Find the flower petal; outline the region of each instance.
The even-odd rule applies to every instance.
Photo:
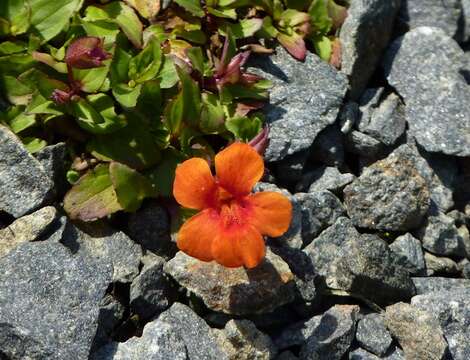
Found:
[[[179,231],[177,241],[177,245],[180,250],[191,256],[203,261],[213,261],[212,250],[211,250],[214,238],[214,229],[218,228],[220,218],[216,212],[210,209],[206,209],[187,220],[183,225]]]
[[[265,255],[265,246],[264,241],[260,233],[250,224],[232,226],[220,230],[217,234],[212,244],[212,253],[216,261],[220,264],[226,267],[238,267],[243,265],[248,268],[252,268],[257,266],[261,262]]]
[[[177,202],[184,207],[194,209],[203,209],[211,206],[213,197],[215,196],[216,186],[215,180],[211,173],[208,163],[201,158],[193,158],[185,161],[176,168],[175,177],[173,188],[173,194]]]
[[[282,235],[288,230],[292,216],[292,205],[289,199],[285,196],[276,192],[260,192],[252,195],[248,196],[246,200],[249,204],[251,209],[251,216],[248,218],[251,224],[264,235],[268,235],[272,237],[277,237]]]
[[[233,143],[215,156],[215,165],[217,177],[221,186],[234,195],[245,195],[249,194],[254,185],[260,180],[264,172],[264,165],[262,157],[250,145],[243,143]]]

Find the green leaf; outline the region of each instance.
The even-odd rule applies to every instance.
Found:
[[[88,144],[87,149],[97,158],[103,161],[116,161],[127,165],[132,168],[139,170],[149,168],[155,165],[161,159],[160,150],[151,132],[151,127],[138,117],[128,113],[127,116],[128,125],[109,136],[99,135],[93,138]]]
[[[123,84],[117,84],[112,87],[112,92],[117,101],[125,108],[132,108],[136,106],[139,97],[141,93],[142,83],[134,87],[131,87],[126,84],[122,83]]]
[[[109,172],[109,165],[105,164],[100,164],[80,178],[76,184],[72,188],[65,196],[64,201],[64,209],[71,219],[76,219],[84,221],[93,221],[97,219],[102,218],[122,209],[122,207],[119,203],[112,182]]]
[[[314,32],[325,34],[329,32],[333,24],[332,20],[329,15],[328,10],[328,4],[329,0],[313,0],[309,8],[308,12],[311,19],[311,23],[314,28]]]
[[[201,47],[193,47],[189,49],[188,48],[187,55],[188,57],[191,62],[193,69],[197,70],[200,74],[204,74],[205,72],[205,61],[203,53]]]
[[[128,74],[129,78],[139,83],[154,79],[157,75],[160,69],[162,62],[162,54],[159,42],[155,38],[151,38],[148,43],[146,47],[136,56],[130,60]]]
[[[269,39],[276,38],[279,32],[273,24],[271,17],[267,16],[263,19],[263,24],[261,29],[257,32],[257,36],[262,37],[260,38],[265,38]]]
[[[29,3],[24,0],[2,0],[0,4],[0,13],[1,32],[5,35],[9,34],[14,35],[19,35],[25,33],[28,29],[30,25],[31,12],[31,8]]]
[[[132,8],[126,5],[120,1],[116,1],[106,5],[103,9],[109,17],[115,21],[135,47],[140,48],[142,47],[142,40],[143,26],[135,12]]]
[[[130,5],[135,9],[136,9],[141,16],[147,19],[151,19],[155,17],[158,13],[160,9],[160,0],[126,0],[126,2]]]
[[[160,119],[162,103],[162,95],[158,80],[146,81],[142,86],[141,96],[139,98],[137,104],[137,110],[149,119],[156,121]]]
[[[250,37],[252,36],[263,27],[263,20],[256,18],[249,19],[243,19],[236,23],[226,23],[226,27],[230,28],[230,30],[236,39],[240,39]],[[227,31],[227,28],[220,32],[225,36]]]
[[[146,173],[148,179],[149,179],[160,196],[167,197],[171,197],[173,192],[173,184],[175,176],[175,172],[177,165],[185,160],[185,157],[179,152],[174,149],[168,149],[163,152],[162,157],[162,161],[154,168],[153,168]]]
[[[20,41],[14,41],[16,42],[9,41],[5,41],[1,43],[0,44],[0,55],[9,55],[26,51],[28,48],[28,44],[24,42]]]
[[[47,147],[47,142],[44,140],[39,138],[31,137],[26,137],[21,139],[25,147],[29,152],[33,154],[39,151],[45,147],[46,145]]]
[[[153,187],[151,182],[144,176],[135,170],[123,164],[116,162],[111,162],[109,169],[110,175],[117,197],[119,203],[123,209],[129,212],[134,212],[140,207],[143,200],[148,197],[156,197],[156,192]]]
[[[111,60],[103,60],[103,66],[98,67],[89,69],[73,69],[73,75],[75,80],[80,82],[80,89],[85,92],[90,93],[95,93],[100,89],[104,82],[108,74],[110,68]]]
[[[37,90],[33,95],[31,102],[28,105],[25,110],[26,113],[31,114],[45,114],[58,115],[62,115],[63,113],[60,107],[58,106],[52,101],[46,98]]]
[[[112,61],[110,70],[110,74],[111,82],[113,86],[120,83],[127,83],[129,80],[128,74],[129,70],[129,64],[133,56],[131,55],[119,47],[115,51]]]
[[[201,96],[198,84],[194,81],[188,73],[181,68],[177,67],[177,72],[181,82],[181,89],[183,105],[183,121],[187,123],[192,125],[196,125],[199,121],[200,114],[201,108]]]
[[[37,124],[36,121],[36,116],[33,114],[27,114],[23,112],[21,112],[9,122],[9,126],[14,133],[17,134],[24,130],[25,130]]]
[[[36,52],[38,51],[32,51],[32,56],[35,60],[45,64],[49,66],[58,72],[66,74],[67,72],[67,65],[63,62],[59,62],[50,55],[46,53]]]
[[[255,115],[251,117],[235,117],[230,119],[226,121],[225,125],[227,129],[234,135],[236,139],[246,142],[250,140],[254,137],[261,131],[262,127],[262,121],[260,117]]]
[[[116,42],[116,38],[120,30],[118,25],[112,21],[108,20],[85,21],[82,19],[81,23],[85,31],[88,36],[93,36],[97,37],[104,38],[104,43],[105,47],[112,45]]]
[[[273,84],[268,80],[261,80],[256,83],[250,86],[246,86],[239,84],[228,84],[224,86],[224,92],[228,92],[230,94],[229,99],[245,99],[266,100],[269,95],[268,90]]]
[[[72,109],[78,123],[81,128],[94,134],[104,134],[114,132],[125,126],[126,123],[124,117],[116,114],[112,98],[105,94],[100,94],[88,95],[85,99],[81,98],[78,102],[72,102]]]
[[[0,57],[0,76],[3,75],[10,74],[14,75],[18,75],[22,73],[36,65],[36,61],[30,56],[32,55],[19,53],[20,54],[14,54]]]
[[[164,121],[166,126],[169,130],[171,134],[177,135],[180,131],[182,127],[184,110],[184,103],[183,94],[181,91],[174,99],[170,100],[165,108],[164,115]]]
[[[15,105],[26,105],[31,101],[33,91],[31,87],[23,83],[17,78],[9,75],[5,75],[2,79],[0,76],[0,89],[1,91],[9,102]]]
[[[310,37],[315,48],[315,50],[319,57],[325,61],[329,61],[332,51],[332,44],[330,40],[327,36],[321,35],[318,35]]]
[[[178,75],[176,71],[176,68],[172,59],[166,54],[163,59],[163,65],[158,75],[158,79],[160,80],[160,87],[163,89],[168,89],[174,86],[178,81]]]
[[[202,109],[200,119],[200,127],[201,131],[207,134],[211,134],[216,133],[223,131],[224,127],[225,115],[224,108],[220,101],[218,96],[214,94],[208,93],[202,93]]]
[[[218,9],[212,8],[208,8],[208,12],[213,15],[218,17],[232,19],[232,20],[236,20],[237,18],[237,14],[235,10],[236,9],[226,8],[216,8]]]
[[[192,14],[197,17],[202,17],[205,15],[199,0],[174,0],[176,3]]]

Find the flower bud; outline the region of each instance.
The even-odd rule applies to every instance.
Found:
[[[103,39],[96,37],[82,37],[71,43],[67,50],[66,54],[65,61],[69,67],[80,69],[88,69],[102,66],[103,61],[111,57],[111,54],[107,53],[103,48]]]

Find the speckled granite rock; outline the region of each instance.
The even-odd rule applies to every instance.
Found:
[[[379,356],[385,356],[392,343],[393,340],[385,326],[383,315],[373,313],[364,316],[363,318],[359,320],[356,333],[356,339],[363,348]]]

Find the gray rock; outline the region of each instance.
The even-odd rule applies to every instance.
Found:
[[[347,134],[345,144],[347,150],[352,153],[358,155],[364,156],[375,160],[379,158],[383,155],[385,151],[383,143],[371,136],[355,130],[353,130]]]
[[[274,338],[274,342],[280,351],[281,350],[289,348],[293,346],[300,346],[304,344],[312,335],[317,328],[320,324],[323,315],[317,315],[305,321],[298,322],[289,326],[283,330],[278,336]]]
[[[314,54],[309,53],[304,63],[298,61],[293,58],[279,45],[274,56],[253,58],[249,70],[262,76],[272,81],[274,85],[270,92],[270,104],[265,108],[266,120],[270,127],[270,142],[265,154],[265,158],[268,162],[277,161],[295,153],[309,148],[320,131],[335,121],[347,89],[347,80],[344,76]],[[315,74],[314,78],[310,74]]]
[[[341,216],[345,213],[343,206],[338,198],[332,193],[328,191],[318,191],[320,192],[302,193],[298,193],[294,194],[294,197],[297,201],[301,210],[302,222],[302,237],[304,245],[308,244],[324,229],[331,225]]]
[[[288,197],[291,202],[292,206],[292,219],[288,229],[281,237],[274,238],[275,242],[282,246],[285,246],[296,249],[300,249],[303,245],[302,234],[302,210],[299,202],[296,197],[286,190],[278,188],[276,185],[267,183],[261,182],[255,185],[254,192],[263,191],[271,191],[278,192]]]
[[[210,327],[188,307],[180,303],[174,303],[170,308],[160,315],[159,320],[168,324],[172,327],[175,333],[182,339],[187,350],[188,360],[225,360],[227,357],[218,346],[217,341],[213,338]]]
[[[38,208],[46,203],[51,198],[52,194],[53,182],[50,180],[41,164],[26,150],[18,138],[8,129],[0,124],[0,167],[0,211],[4,211],[15,217],[20,217]]]
[[[55,220],[45,234],[40,237],[42,241],[57,242],[61,242],[62,240],[63,235],[67,227],[69,222],[68,218],[64,215],[62,215]]]
[[[406,360],[405,358],[402,350],[398,348],[394,348],[388,353],[383,357],[379,357],[363,349],[359,348],[349,353],[349,360],[377,360],[381,359],[392,360]]]
[[[424,311],[415,306],[404,303],[398,303],[386,308],[385,317],[385,322],[392,334],[397,339],[404,351],[406,358],[420,360],[444,360],[447,349],[447,343],[438,320],[430,312]]]
[[[340,360],[348,350],[354,340],[354,336],[359,308],[357,305],[336,305],[329,309],[322,317],[319,324],[314,330],[306,342],[301,348],[299,355],[299,359],[304,360],[318,359],[333,360]]]
[[[277,349],[274,345],[269,337],[257,329],[255,325],[250,320],[230,320],[222,330],[213,329],[220,347],[229,360],[267,360],[274,359],[277,353]]]
[[[405,130],[406,124],[403,105],[397,95],[393,93],[389,93],[379,104],[368,103],[364,106],[361,106],[361,116],[358,122],[358,129],[363,133],[369,135],[387,146],[393,145],[403,134]]]
[[[133,312],[139,315],[140,319],[147,319],[164,310],[170,306],[174,297],[169,280],[163,270],[163,266],[166,262],[163,258],[156,256],[152,256],[150,261],[144,265],[140,273],[133,281],[130,288],[130,307]]]
[[[339,217],[334,224],[325,230],[307,246],[302,250],[310,259],[315,272],[321,275],[327,275],[330,264],[337,258],[340,249],[346,241],[359,238],[360,235],[354,227],[349,219],[345,217]]]
[[[461,289],[455,289],[451,291],[441,291],[415,296],[412,300],[413,305],[430,313],[437,317],[442,328],[449,347],[450,352],[454,360],[465,360],[470,358],[470,288],[466,287]]]
[[[383,51],[386,47],[388,43],[392,32],[394,20],[400,6],[400,0],[383,1],[381,0],[371,0],[369,1],[352,1],[348,11],[348,15],[341,28],[340,34],[342,63],[342,67],[341,71],[348,75],[350,82],[350,98],[357,99],[365,88],[379,61]]]
[[[176,253],[175,244],[171,242],[170,231],[170,218],[165,208],[156,203],[149,203],[134,213],[130,214],[128,226],[129,230],[129,236],[138,243],[145,249],[154,252],[154,253],[167,259],[171,258]]]
[[[102,300],[100,305],[98,323],[98,327],[93,342],[91,350],[92,353],[103,346],[111,342],[112,337],[115,329],[119,325],[123,318],[126,310],[124,306],[115,298],[111,294],[107,294]]]
[[[416,277],[412,279],[416,289],[416,294],[419,295],[425,294],[433,292],[438,292],[447,291],[452,292],[461,289],[470,289],[470,280],[466,279],[447,278],[441,277]]]
[[[453,256],[463,258],[466,254],[463,238],[461,237],[455,224],[455,220],[441,213],[428,216],[422,228],[417,231],[417,235],[421,240],[424,248],[429,251],[437,255],[448,256]]]
[[[462,0],[462,8],[463,28],[461,29],[462,33],[462,40],[466,42],[470,40],[470,0]]]
[[[459,263],[460,269],[461,267],[462,276],[466,279],[470,279],[470,262],[468,259],[464,259]]]
[[[463,52],[455,41],[445,34],[441,29],[428,27],[419,27],[412,30],[393,42],[386,54],[384,65],[388,81],[398,92],[406,104],[405,113],[409,128],[409,132],[426,151],[442,153],[457,156],[470,156],[470,104],[467,100],[470,96],[470,88],[461,72],[465,68],[466,64]]]
[[[8,254],[12,250],[24,242],[34,241],[39,239],[43,234],[47,232],[58,216],[57,211],[53,206],[47,206],[29,215],[24,216],[16,220],[6,228],[0,230],[0,258]]]
[[[131,282],[139,273],[139,268],[142,252],[140,245],[136,244],[122,232],[115,230],[103,223],[92,223],[83,225],[81,229],[69,223],[64,232],[62,242],[75,253],[85,256],[92,256],[100,261],[106,261],[111,260],[113,267],[113,282],[119,282],[126,283]]]
[[[47,242],[24,243],[0,260],[0,323],[5,325],[0,328],[0,339],[21,335],[25,340],[13,346],[2,347],[2,351],[14,359],[22,359],[30,351],[29,346],[44,345],[45,351],[36,359],[86,359],[88,355],[97,327],[100,302],[111,279],[112,271],[110,264],[98,264],[91,259],[74,256],[61,244]]]
[[[373,313],[364,316],[358,323],[357,327],[356,338],[360,346],[378,356],[385,356],[392,343],[393,340],[385,326],[383,315]]]
[[[341,131],[336,124],[327,127],[319,133],[312,144],[310,152],[311,160],[322,163],[328,166],[338,167],[342,167],[344,163],[344,153],[343,136]]]
[[[36,159],[39,161],[49,178],[53,181],[55,193],[59,196],[62,196],[66,192],[69,185],[66,178],[66,162],[67,148],[64,142],[47,146],[35,154]]]
[[[188,355],[185,346],[182,340],[175,332],[172,325],[158,319],[146,324],[141,337],[134,337],[123,343],[111,343],[102,348],[90,357],[91,360],[165,360],[171,359],[174,360],[188,360]]]
[[[426,265],[427,276],[432,276],[437,273],[440,274],[444,273],[445,274],[456,274],[459,272],[459,268],[456,262],[446,257],[439,257],[429,253],[425,252],[424,256]]]
[[[406,233],[407,234],[397,237],[393,243],[389,245],[390,249],[395,253],[400,256],[404,257],[410,265],[410,269],[412,274],[423,274],[425,271],[425,267],[424,254],[422,249],[421,242],[410,234]]]
[[[329,268],[326,278],[326,285],[332,289],[343,290],[353,295],[379,305],[386,305],[411,298],[416,291],[407,271],[403,266],[398,256],[393,253],[385,242],[376,236],[370,235],[363,235],[358,238],[348,240],[343,244]]]
[[[349,173],[340,173],[336,167],[330,167],[322,166],[310,172],[306,173],[296,187],[296,191],[301,192],[312,192],[328,190],[336,194],[342,191],[343,188],[354,180],[355,176]]]
[[[430,26],[437,27],[443,30],[449,37],[453,37],[457,36],[458,27],[462,13],[461,4],[461,0],[421,0],[417,1],[413,0],[402,0],[402,5],[398,17],[398,23],[402,26],[408,29],[413,29],[422,26]]]
[[[340,129],[343,134],[348,134],[353,128],[359,119],[360,115],[359,107],[358,103],[352,101],[348,101],[344,106],[341,111],[338,122],[339,122]]]
[[[377,162],[365,169],[362,175],[344,189],[345,203],[349,215],[356,226],[373,229],[389,231],[406,231],[417,227],[428,210],[429,206],[429,192],[424,180],[408,157],[399,152],[393,152],[385,159]]]
[[[165,264],[164,268],[165,272],[171,275],[179,284],[200,297],[208,308],[229,314],[241,315],[267,313],[271,312],[278,307],[293,301],[295,292],[294,276],[286,263],[278,256],[274,254],[268,248],[265,260],[254,269],[236,268],[227,268],[214,262],[202,262],[179,251],[174,258]]]
[[[45,344],[40,337],[35,337],[30,330],[23,328],[20,326],[15,326],[5,323],[0,323],[0,358],[7,360],[20,360],[25,359],[32,360],[55,359],[54,349]]]

